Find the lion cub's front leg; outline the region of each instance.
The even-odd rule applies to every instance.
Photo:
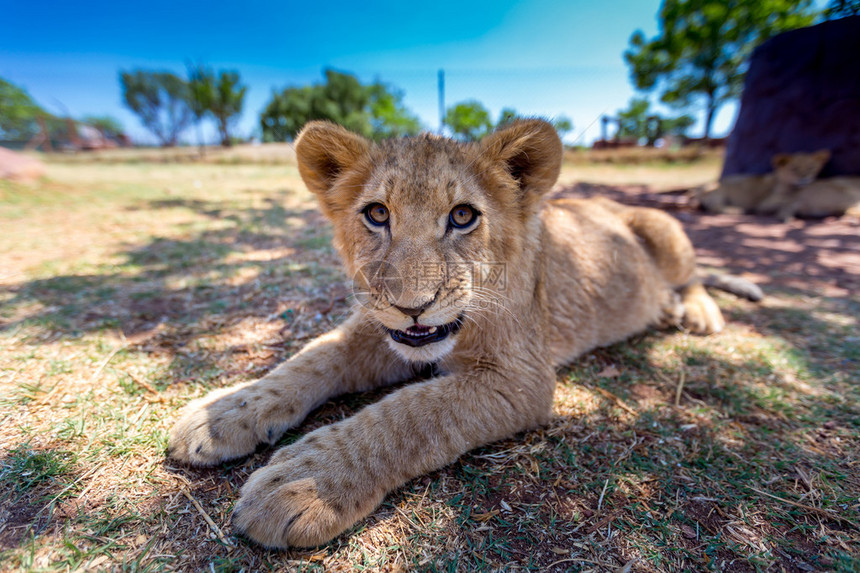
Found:
[[[311,343],[297,355],[260,380],[214,391],[186,406],[179,421],[171,429],[168,450],[172,458],[195,465],[211,465],[251,453],[260,442],[274,443],[287,429],[300,423],[310,411],[333,395],[361,390],[405,379],[410,371],[408,366],[391,353],[381,341],[382,333],[361,324],[361,316],[355,315],[341,326]]]
[[[503,379],[498,374],[452,375],[405,387],[343,422],[321,428],[276,453],[268,465],[256,471],[243,487],[232,518],[233,526],[267,547],[312,546],[326,542],[372,511],[388,492],[410,479],[448,464],[470,449],[546,422],[550,414],[554,379],[550,370],[542,383],[531,374]]]

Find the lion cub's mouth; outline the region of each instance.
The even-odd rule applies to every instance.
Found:
[[[428,326],[417,324],[412,326],[405,330],[397,330],[387,329],[390,335],[394,341],[400,343],[413,347],[418,347],[443,340],[451,334],[455,333],[461,328],[461,320],[459,317],[457,320],[440,326]]]

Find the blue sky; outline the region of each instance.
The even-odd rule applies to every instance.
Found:
[[[202,60],[217,69],[238,69],[249,89],[238,132],[248,136],[257,126],[257,117],[275,88],[321,81],[324,66],[352,72],[367,82],[378,78],[405,90],[405,104],[418,114],[428,129],[438,127],[437,70],[446,71],[446,104],[476,97],[497,116],[502,107],[513,107],[521,113],[551,117],[562,113],[572,119],[576,129],[566,140],[590,141],[599,135],[599,116],[623,108],[634,94],[622,56],[632,32],[641,28],[648,36],[655,34],[659,0],[524,0],[348,1],[308,2],[257,0],[236,1],[213,0],[205,4],[174,1],[121,2],[100,0],[85,2],[4,0],[0,28],[0,76],[26,88],[37,101],[54,113],[70,112],[73,116],[109,114],[121,120],[135,139],[152,141],[135,116],[122,106],[117,71],[136,67],[165,69],[184,74],[186,60]],[[715,125],[717,135],[729,129],[736,111],[733,105],[721,110]]]

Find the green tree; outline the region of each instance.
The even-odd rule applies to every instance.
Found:
[[[39,130],[37,122],[37,117],[51,117],[31,97],[26,90],[0,77],[0,139],[18,141],[26,141],[33,137]]]
[[[650,113],[650,101],[646,98],[632,98],[628,104],[628,108],[617,112],[618,120],[618,137],[625,138],[634,138],[637,140],[648,138],[649,132],[648,126]]]
[[[280,92],[273,92],[271,100],[261,114],[260,121],[264,141],[281,141],[293,139],[307,122],[313,120],[327,120],[341,125],[366,137],[377,138],[416,134],[421,128],[420,121],[403,105],[402,92],[391,86],[378,81],[368,85],[362,84],[354,75],[329,69],[325,73],[325,83],[287,88]]]
[[[99,129],[106,137],[117,138],[125,133],[124,127],[120,121],[113,117],[108,115],[103,115],[99,116],[93,115],[87,115],[82,118],[81,122]]]
[[[645,91],[661,90],[660,100],[673,107],[687,109],[696,104],[704,104],[704,136],[709,138],[714,115],[724,103],[738,97],[742,89],[747,61],[753,49],[763,41],[781,32],[811,24],[817,15],[812,8],[813,0],[664,0],[658,15],[659,31],[656,37],[648,40],[642,31],[635,31],[630,40],[630,47],[623,55],[631,70],[631,77],[636,88]]]
[[[637,140],[646,140],[648,145],[653,145],[658,138],[667,135],[684,136],[689,128],[696,122],[692,116],[685,114],[675,117],[664,117],[652,110],[650,101],[646,98],[634,98],[630,100],[627,109],[617,111],[619,127],[618,137],[633,138]]]
[[[316,86],[289,87],[278,93],[273,90],[272,97],[261,114],[260,121],[263,142],[293,140],[304,124],[314,118],[312,112],[312,101],[318,97],[315,92],[319,91]]]
[[[478,100],[468,100],[447,108],[444,123],[451,128],[456,137],[469,141],[473,141],[481,139],[491,131],[493,127],[489,112]]]
[[[209,110],[216,122],[221,139],[221,146],[229,147],[232,143],[231,131],[243,109],[244,99],[247,92],[247,86],[241,84],[240,75],[235,71],[221,71],[214,85],[214,96]]]
[[[514,121],[520,117],[519,113],[513,108],[507,107],[501,110],[500,114],[499,119],[496,125],[499,127],[506,125]]]
[[[667,135],[686,136],[688,131],[695,124],[695,120],[691,115],[683,114],[672,118],[661,118],[662,135]]]
[[[330,69],[325,71],[326,83],[318,90],[319,97],[312,100],[312,113],[322,117],[316,117],[312,119],[328,119],[353,131],[369,137],[372,133],[369,108],[371,99],[369,89],[360,82],[356,76],[346,73],[341,73]]]
[[[564,115],[557,115],[551,122],[556,129],[560,137],[564,137],[568,133],[573,130],[573,124],[571,120]],[[522,117],[514,108],[506,107],[501,110],[498,122],[495,127],[502,127]]]
[[[201,155],[205,153],[205,149],[201,127],[203,121],[213,104],[215,88],[215,82],[214,73],[208,68],[202,64],[194,64],[188,63],[188,103],[193,116],[197,134],[199,151]]]
[[[137,69],[130,72],[120,72],[120,82],[125,105],[139,117],[143,125],[156,136],[162,146],[172,146],[177,144],[179,135],[190,124],[193,114],[190,104],[189,88],[186,81],[172,73]]]
[[[551,123],[555,128],[561,138],[562,138],[568,133],[572,131],[574,127],[572,120],[566,116],[560,115],[554,118]]]
[[[837,19],[850,16],[860,15],[860,0],[832,0],[824,11],[823,16],[827,20]]]
[[[189,107],[198,126],[198,138],[200,138],[199,125],[204,117],[209,116],[215,121],[219,134],[222,146],[229,147],[232,143],[231,131],[236,119],[241,114],[248,86],[241,85],[239,72],[233,71],[222,71],[218,74],[201,63],[193,66],[189,65],[188,89]],[[200,142],[202,148],[202,138]]]
[[[403,92],[391,86],[376,81],[370,88],[370,109],[372,134],[375,139],[383,138],[398,137],[415,135],[421,131],[422,127],[421,123],[417,116],[407,109],[403,103]]]

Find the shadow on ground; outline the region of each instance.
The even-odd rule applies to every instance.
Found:
[[[121,332],[132,351],[171,353],[176,357],[168,375],[180,380],[212,368],[214,356],[192,350],[192,343],[199,338],[229,333],[243,324],[270,327],[280,334],[281,343],[268,342],[270,348],[251,348],[235,339],[222,354],[256,354],[255,366],[269,366],[281,360],[298,343],[327,328],[347,309],[348,286],[330,242],[330,226],[316,209],[284,209],[281,195],[267,198],[265,207],[237,209],[221,202],[176,199],[143,203],[138,208],[158,213],[160,209],[183,207],[219,222],[217,228],[193,232],[182,238],[156,237],[143,246],[134,246],[119,254],[123,262],[115,266],[106,265],[95,274],[69,274],[0,288],[5,304],[0,316],[0,331],[26,332],[34,326],[40,341],[79,337],[85,333],[110,330]]]
[[[18,546],[27,538],[40,534],[56,515],[61,514],[68,508],[64,506],[65,499],[72,495],[71,489],[84,473],[76,462],[75,454],[61,448],[31,448],[25,443],[4,451],[0,461],[0,543],[0,553]]]
[[[696,248],[700,263],[724,269],[732,273],[744,273],[763,284],[791,288],[815,294],[844,296],[860,292],[860,220],[848,217],[813,220],[800,220],[784,223],[773,217],[733,214],[712,215],[698,210],[692,205],[686,189],[670,192],[652,192],[645,186],[610,186],[586,183],[581,183],[557,192],[556,197],[580,197],[605,196],[626,204],[658,208],[673,214],[680,220]]]
[[[742,571],[772,568],[795,571],[852,567],[851,552],[827,541],[855,535],[860,516],[855,506],[860,484],[854,467],[859,455],[860,395],[845,394],[848,378],[814,376],[829,366],[831,357],[797,350],[794,367],[803,380],[772,363],[767,347],[732,358],[706,350],[701,338],[690,338],[692,344],[670,349],[676,364],[669,368],[661,362],[669,334],[655,333],[591,353],[560,372],[559,395],[572,391],[591,395],[599,404],[558,416],[546,427],[477,449],[445,469],[414,479],[390,495],[378,510],[322,549],[266,552],[241,540],[230,558],[236,567],[337,555],[378,536],[395,545],[408,557],[406,565],[424,570],[494,570],[506,563],[536,570],[569,571],[571,562],[593,562],[615,567],[647,555],[653,566]],[[263,448],[250,458],[212,470],[179,469],[196,484],[195,495],[209,500],[212,479],[225,480],[237,488],[252,471],[264,465],[274,448]],[[281,446],[319,426],[339,421],[393,389],[332,399],[281,440]],[[679,404],[675,405],[677,380],[665,374],[685,372]],[[405,528],[392,536],[392,521]],[[794,320],[775,311],[773,320]],[[211,503],[229,503],[230,493]],[[192,564],[205,567],[207,556]],[[610,367],[617,372],[601,377]]]
[[[456,522],[439,535],[466,537],[474,556],[435,554],[434,565],[438,570],[487,567],[512,561],[541,571],[560,561],[552,570],[570,570],[570,562],[617,567],[646,555],[656,569],[713,569],[729,571],[838,569],[851,567],[851,553],[827,544],[827,538],[855,536],[860,517],[854,499],[860,491],[860,480],[853,469],[860,449],[857,430],[860,417],[860,395],[842,395],[848,380],[807,384],[770,365],[766,356],[729,359],[694,347],[674,349],[686,377],[678,406],[674,404],[678,382],[664,377],[665,368],[647,358],[665,335],[655,334],[591,353],[561,373],[560,396],[568,389],[585,388],[604,402],[601,407],[577,415],[559,415],[549,427],[471,452],[450,468],[434,474],[430,495],[442,496],[458,511]],[[800,355],[801,368],[811,372],[821,367],[817,356]],[[389,504],[409,501],[409,486]],[[606,562],[607,548],[612,547],[621,560]],[[618,371],[606,379],[599,374],[610,368]],[[835,486],[825,494],[820,488],[824,481]]]

